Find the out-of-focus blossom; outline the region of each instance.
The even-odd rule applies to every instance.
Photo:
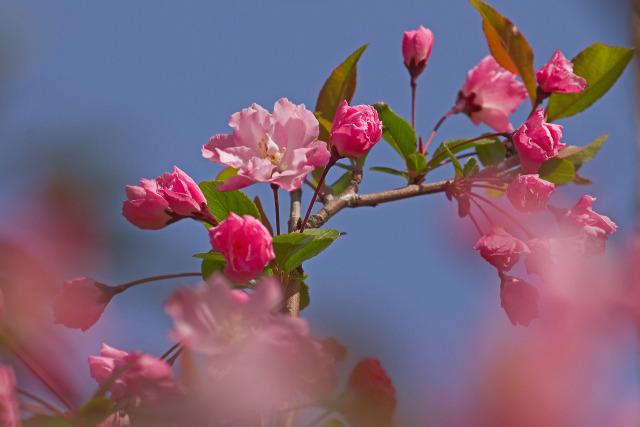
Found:
[[[287,191],[292,191],[300,188],[307,174],[317,167],[324,166],[328,163],[330,155],[325,142],[316,141],[319,134],[319,124],[313,113],[307,110],[303,104],[295,105],[285,98],[276,101],[272,114],[257,104],[233,114],[229,121],[229,125],[233,130],[233,134],[216,134],[202,149],[203,156],[213,162],[238,169],[237,175],[231,177],[217,187],[217,190],[226,191],[242,188],[257,182],[264,182],[278,185]]]
[[[519,174],[508,186],[506,192],[508,198],[514,207],[519,211],[528,213],[546,210],[548,200],[550,195],[555,192],[555,187],[553,183],[539,178],[538,174],[524,175]]]
[[[12,367],[8,366],[0,365],[0,425],[8,427],[16,427],[20,426],[20,414],[16,397],[16,382]]]
[[[55,323],[59,323],[71,328],[78,328],[84,331],[96,323],[103,313],[105,308],[115,294],[119,292],[116,288],[100,283],[91,278],[81,277],[68,280],[64,282],[62,291],[56,297],[53,304],[53,310],[55,319]]]
[[[4,325],[5,315],[5,311],[4,298],[2,290],[0,288],[0,329],[1,331]]]
[[[416,78],[424,71],[432,49],[434,39],[432,31],[421,26],[417,30],[404,32],[402,44],[402,52],[405,65],[409,71],[412,78]]]
[[[368,105],[349,106],[346,100],[341,104],[336,112],[333,122],[330,137],[331,144],[341,157],[358,157],[363,155],[371,149],[380,139],[382,135],[382,124],[378,117],[377,111],[372,106]]]
[[[124,411],[119,411],[113,414],[112,414],[99,424],[97,427],[130,427],[131,423],[129,415]]]
[[[135,352],[128,354],[102,343],[101,356],[89,356],[90,374],[99,384],[103,384],[115,372],[124,369],[123,373],[116,379],[109,388],[112,399],[118,399],[124,397],[130,397],[132,406],[137,407],[141,404],[155,402],[165,393],[175,393],[180,389],[174,379],[171,367],[164,361],[152,356]]]
[[[265,226],[257,219],[249,215],[239,216],[231,211],[229,216],[216,227],[209,230],[210,240],[213,249],[223,254],[227,263],[223,271],[229,278],[238,283],[243,283],[255,278],[271,260],[275,258],[272,238]]]
[[[468,72],[466,80],[457,97],[456,106],[459,110],[467,114],[475,125],[482,122],[499,132],[512,132],[513,128],[508,117],[512,113],[522,104],[527,97],[527,92],[524,84],[516,80],[516,75],[502,68],[492,56],[487,56],[476,66]]]
[[[536,288],[532,286],[523,280],[512,276],[503,275],[501,284],[500,293],[501,306],[505,311],[510,321],[514,325],[520,324],[527,327],[531,321],[539,316],[537,303],[539,298]]]
[[[393,416],[396,405],[395,390],[390,379],[378,360],[370,358],[363,358],[356,366],[350,376],[345,390],[338,400],[338,409],[353,427],[389,427],[393,425]]]
[[[587,83],[585,79],[573,73],[573,63],[567,60],[558,48],[552,56],[549,62],[539,69],[536,73],[536,78],[541,90],[547,93],[575,93],[583,91],[586,87]]]
[[[518,129],[512,138],[516,149],[519,155],[522,172],[526,174],[535,174],[543,162],[558,155],[558,150],[566,145],[559,141],[562,136],[562,126],[545,122],[545,116],[544,109],[540,108],[533,113]]]
[[[518,262],[521,253],[529,253],[527,246],[520,240],[508,233],[502,228],[498,226],[493,226],[490,233],[483,235],[477,242],[473,249],[479,250],[482,257],[488,262],[500,271],[508,271]]]

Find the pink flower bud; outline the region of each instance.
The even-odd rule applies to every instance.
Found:
[[[331,145],[338,153],[342,157],[358,157],[363,155],[379,141],[382,135],[382,124],[378,117],[377,111],[370,105],[361,105],[350,107],[345,99],[339,107],[335,115],[330,134]]]
[[[158,192],[158,183],[154,180],[141,179],[141,185],[137,186],[127,186],[126,189],[127,200],[123,202],[122,213],[129,222],[138,227],[144,229],[160,229],[165,227],[173,218],[170,214],[168,202]]]
[[[93,279],[84,277],[72,279],[64,282],[62,291],[56,297],[53,304],[55,323],[62,324],[70,328],[76,328],[86,330],[98,321],[113,296],[120,292],[117,289],[98,282]]]
[[[16,427],[20,426],[20,413],[16,397],[16,381],[13,369],[9,366],[0,365],[0,425],[8,427]]]
[[[510,321],[514,326],[518,324],[528,326],[532,320],[539,317],[537,302],[539,298],[536,288],[524,281],[518,278],[504,275],[502,279],[500,294],[501,306],[505,311]]]
[[[477,242],[473,249],[479,250],[482,257],[488,262],[500,271],[508,271],[518,262],[521,253],[529,253],[527,246],[520,240],[507,233],[503,228],[494,225],[490,233],[482,236]]]
[[[532,174],[536,173],[543,162],[558,155],[558,150],[566,145],[560,142],[562,135],[562,126],[545,122],[544,108],[541,108],[532,114],[526,122],[522,124],[513,136],[513,141],[520,158],[522,172],[526,174]]]
[[[573,73],[573,64],[563,56],[559,49],[554,53],[549,62],[539,69],[536,73],[536,77],[538,84],[543,91],[547,93],[555,92],[556,93],[575,93],[583,91],[588,84],[585,79]]]
[[[476,66],[468,72],[466,80],[457,97],[457,108],[468,115],[475,125],[483,122],[499,132],[512,132],[513,128],[508,117],[512,113],[525,101],[528,95],[524,84],[516,80],[516,75],[502,68],[492,56],[487,56]]]
[[[158,193],[169,203],[169,208],[178,215],[189,216],[202,212],[207,203],[205,198],[199,187],[194,180],[177,167],[174,166],[174,171],[171,173],[166,173],[156,179],[158,186]]]
[[[405,32],[402,43],[402,52],[405,65],[408,69],[412,77],[415,78],[422,73],[425,68],[432,49],[434,39],[432,31],[421,26],[417,30]]]
[[[275,258],[275,254],[273,250],[272,238],[268,231],[259,220],[249,215],[239,216],[231,211],[228,218],[223,221],[216,227],[209,230],[210,239],[213,249],[223,254],[227,262],[224,272],[230,279],[238,283],[243,283],[255,278],[271,260]]]
[[[390,379],[378,360],[370,358],[363,358],[356,366],[350,376],[345,391],[339,398],[339,405],[340,411],[351,425],[355,427],[391,427],[393,424],[392,420],[396,405],[395,390]]]
[[[554,184],[539,178],[538,174],[524,175],[519,174],[508,186],[506,192],[507,196],[515,208],[522,212],[528,213],[546,210],[549,197],[555,190]]]

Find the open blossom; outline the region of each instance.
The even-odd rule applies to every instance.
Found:
[[[420,26],[417,30],[404,32],[402,44],[402,52],[405,66],[407,67],[412,77],[415,78],[422,73],[425,68],[433,46],[433,34],[430,30]]]
[[[243,283],[255,278],[271,260],[275,258],[272,238],[265,226],[257,219],[249,215],[239,216],[231,211],[229,216],[216,227],[209,230],[210,240],[213,249],[223,254],[227,263],[223,271],[229,278],[238,283]]]
[[[164,361],[152,356],[135,352],[129,354],[123,351],[118,350],[103,343],[101,349],[101,356],[89,356],[90,373],[91,377],[101,384],[109,379],[114,372],[122,369],[126,370],[110,385],[109,390],[113,399],[119,399],[123,397],[128,397],[132,399],[132,404],[136,407],[147,402],[154,402],[164,393],[174,393],[180,388],[174,380],[172,368]]]
[[[8,366],[0,365],[0,425],[8,427],[16,427],[20,426],[20,413],[16,397],[16,382],[12,367]]]
[[[196,217],[202,219],[211,219],[211,215],[204,195],[193,179],[177,167],[174,167],[174,172],[166,173],[154,180],[141,179],[141,184],[137,186],[126,186],[126,192],[128,199],[123,202],[123,215],[133,224],[143,229],[161,229],[170,223],[186,217]]]
[[[513,141],[516,149],[519,155],[522,172],[526,174],[533,174],[537,172],[543,162],[558,155],[558,150],[566,145],[559,141],[562,136],[562,126],[545,122],[545,116],[544,109],[540,108],[533,113],[526,122],[521,125],[513,136]]]
[[[114,295],[118,293],[118,289],[106,285],[98,282],[91,278],[82,277],[64,281],[62,290],[56,297],[53,304],[55,323],[59,323],[71,328],[78,328],[84,331],[95,324]]]
[[[358,157],[363,155],[379,141],[382,135],[382,124],[378,117],[377,111],[372,106],[368,105],[349,106],[346,100],[341,104],[336,112],[333,122],[330,137],[331,144],[341,157]]]
[[[506,70],[497,63],[493,56],[487,56],[476,66],[468,72],[466,80],[459,93],[456,102],[459,110],[467,114],[475,125],[483,122],[499,132],[512,132],[513,128],[508,118],[524,101],[527,97],[527,92],[524,84],[516,80],[516,75]]]
[[[303,104],[295,105],[284,97],[276,102],[272,114],[257,104],[233,114],[229,121],[229,125],[233,130],[233,134],[216,134],[202,149],[203,156],[213,162],[238,169],[237,175],[231,177],[217,187],[218,191],[227,191],[242,188],[257,182],[264,182],[278,185],[286,191],[292,191],[300,188],[307,174],[317,167],[324,166],[328,163],[330,156],[325,142],[316,141],[319,134],[319,124],[313,113],[307,110]]]
[[[520,240],[507,233],[504,229],[498,226],[493,226],[491,232],[481,237],[477,242],[473,249],[479,250],[482,257],[488,262],[500,271],[508,271],[518,262],[521,253],[529,253],[527,246]]]
[[[539,317],[537,302],[539,298],[536,288],[524,281],[518,278],[504,275],[502,279],[500,294],[501,306],[505,311],[510,321],[514,325],[520,324],[524,326],[528,326],[532,320]]]
[[[538,84],[543,91],[547,93],[573,93],[582,92],[588,84],[585,79],[573,73],[573,64],[568,60],[564,56],[558,48],[552,56],[549,62],[539,69],[536,73],[536,77]]]
[[[540,179],[538,174],[522,175],[519,174],[508,186],[506,192],[508,198],[514,207],[519,211],[528,213],[546,210],[549,197],[555,190],[555,185],[546,180]]]

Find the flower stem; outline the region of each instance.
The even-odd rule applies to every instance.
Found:
[[[476,229],[479,233],[481,237],[485,234],[483,232],[482,230],[471,212],[469,212],[468,215],[474,225]]]
[[[271,184],[271,187],[273,191],[274,195],[275,208],[276,224],[277,235],[280,235],[280,219],[279,208],[278,189],[280,187],[276,184]]]
[[[160,357],[161,360],[163,360],[169,356],[175,349],[179,348],[182,344],[179,342],[175,344]]]
[[[427,149],[435,134],[444,121],[450,116],[454,114],[458,113],[462,110],[460,108],[457,104],[439,120],[432,131],[423,147],[422,148],[420,153],[425,154]]]
[[[412,127],[415,131],[415,102],[416,98],[417,78],[413,76],[411,78],[410,86],[411,84],[412,94]]]
[[[43,406],[51,412],[61,417],[66,417],[66,415],[52,405],[40,398],[26,391],[19,388],[16,388],[17,393],[27,397],[37,402]]]
[[[336,153],[332,153],[331,157],[322,174],[317,186],[310,204],[301,227],[300,233],[303,233],[312,210],[315,201],[319,192],[320,188],[322,188],[327,174],[330,168],[336,163],[339,158]]]
[[[155,276],[145,278],[134,281],[116,286],[114,287],[117,289],[117,293],[123,292],[125,290],[136,285],[149,282],[182,277],[200,277],[203,275],[200,273],[180,273],[178,274],[174,274]]]
[[[530,240],[536,236],[522,224],[517,220],[510,214],[503,209],[498,206],[490,200],[484,197],[472,192],[467,193],[472,199],[476,198],[488,204],[501,213],[509,219],[525,233]]]

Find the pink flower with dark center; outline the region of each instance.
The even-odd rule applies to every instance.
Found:
[[[475,125],[482,122],[499,132],[512,132],[513,128],[508,118],[524,101],[528,96],[524,84],[516,80],[516,75],[502,68],[492,56],[487,56],[476,66],[468,72],[466,80],[457,97],[456,106],[457,110],[467,114]]]
[[[559,141],[562,136],[562,126],[545,122],[545,116],[544,109],[540,108],[529,117],[526,122],[522,124],[513,136],[513,141],[516,149],[519,155],[522,172],[526,174],[535,174],[543,162],[558,155],[558,151],[566,145]]]
[[[433,34],[430,30],[420,26],[417,30],[404,32],[402,44],[402,52],[405,66],[407,67],[412,77],[415,78],[422,73],[425,68],[433,46],[434,39]]]
[[[518,262],[521,253],[528,254],[529,250],[525,244],[520,240],[507,233],[504,229],[498,226],[493,226],[490,233],[482,236],[477,242],[473,249],[479,250],[482,257],[488,262],[500,271],[508,271]]]
[[[558,48],[552,56],[549,62],[539,69],[536,73],[536,79],[541,90],[547,93],[574,93],[581,92],[586,88],[587,84],[585,79],[573,73],[573,63],[567,60]]]
[[[378,117],[377,111],[372,106],[368,105],[349,106],[346,100],[341,104],[336,112],[333,122],[330,137],[332,148],[336,150],[341,157],[358,157],[363,155],[371,149],[380,139],[382,135],[382,124]]]
[[[56,297],[53,304],[55,323],[59,323],[71,328],[77,328],[85,331],[94,324],[95,324],[114,295],[120,292],[117,288],[111,287],[98,282],[91,278],[81,277],[65,281],[62,290]]]
[[[548,200],[550,195],[555,192],[555,185],[546,180],[540,179],[538,174],[522,175],[519,174],[508,186],[506,192],[508,198],[514,207],[519,211],[527,213],[536,212],[546,210]]]
[[[255,278],[271,260],[275,258],[272,238],[265,226],[257,219],[249,215],[239,216],[231,211],[229,216],[217,226],[209,230],[210,241],[213,249],[223,254],[227,263],[224,269],[224,274],[237,283],[243,283]]]
[[[21,425],[20,418],[20,413],[16,397],[16,381],[13,369],[9,366],[0,365],[0,425],[8,427],[18,427]]]
[[[130,397],[132,406],[137,407],[146,402],[154,402],[165,393],[173,393],[179,391],[179,386],[174,380],[172,368],[164,361],[152,356],[135,352],[128,354],[102,343],[101,356],[89,356],[90,375],[101,385],[111,377],[113,373],[124,370],[110,386],[109,390],[113,399],[119,399],[125,397]]]
[[[504,275],[502,279],[500,294],[501,306],[514,326],[518,324],[528,326],[532,320],[539,317],[537,302],[539,298],[536,288],[532,286],[523,280],[515,277]]]
[[[218,191],[227,191],[242,188],[257,182],[264,182],[278,185],[286,191],[292,191],[300,188],[307,174],[317,167],[324,166],[328,163],[330,155],[325,142],[316,141],[319,134],[319,124],[313,113],[307,110],[303,104],[295,105],[284,97],[275,103],[273,114],[256,104],[233,114],[229,121],[229,125],[233,130],[233,134],[217,134],[202,149],[203,156],[213,162],[238,169],[237,175],[231,177],[217,187]]]

